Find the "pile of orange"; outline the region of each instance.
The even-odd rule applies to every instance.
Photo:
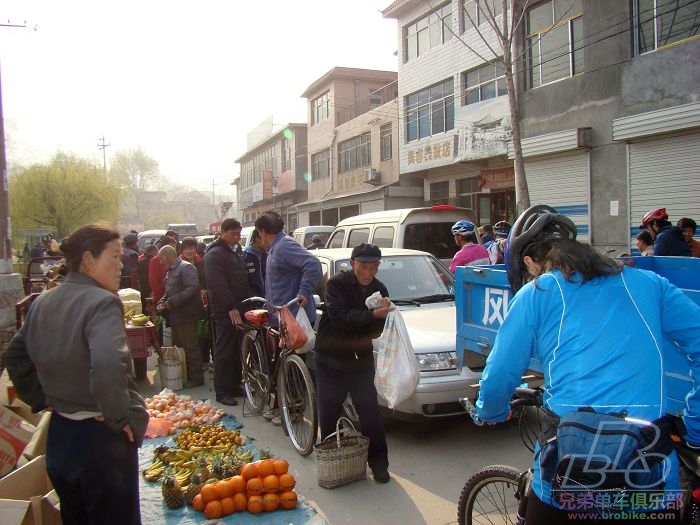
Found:
[[[296,482],[294,476],[288,472],[288,464],[287,460],[270,458],[256,462],[247,464],[241,469],[240,475],[214,483],[204,485],[199,493],[193,500],[192,505],[195,510],[203,512],[208,519],[216,519],[237,512],[246,511],[255,514],[283,509],[287,510],[297,508],[297,495],[293,489]]]

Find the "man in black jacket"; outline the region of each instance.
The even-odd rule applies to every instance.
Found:
[[[363,434],[369,438],[368,464],[372,470],[375,481],[385,483],[391,479],[388,470],[388,450],[374,383],[375,374],[372,339],[378,337],[382,332],[387,314],[392,308],[386,286],[375,278],[379,267],[381,252],[378,246],[362,243],[353,249],[350,263],[353,271],[335,275],[327,282],[325,299],[326,311],[320,321],[315,347],[316,362],[317,397],[321,433],[322,439],[335,431],[337,419],[341,416],[343,403],[349,392],[359,417]],[[382,297],[377,308],[369,310],[364,301],[378,290]]]
[[[204,274],[212,320],[215,325],[215,338],[213,362],[214,366],[214,388],[217,402],[234,407],[238,403],[235,398],[243,395],[241,384],[242,375],[240,353],[241,339],[236,325],[242,323],[242,315],[245,310],[241,305],[242,301],[250,296],[247,274],[246,264],[238,244],[240,238],[242,226],[236,219],[228,218],[221,223],[221,236],[209,246],[204,256]]]

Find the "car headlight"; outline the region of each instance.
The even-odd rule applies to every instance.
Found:
[[[438,352],[434,353],[427,353],[415,354],[420,372],[450,370],[456,369],[458,361],[456,352]]]

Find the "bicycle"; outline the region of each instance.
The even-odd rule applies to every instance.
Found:
[[[281,322],[278,330],[269,325],[268,310],[258,309],[249,311],[244,314],[245,322],[238,327],[245,330],[241,347],[242,377],[245,394],[245,402],[255,414],[261,414],[266,407],[279,406],[283,429],[300,455],[307,456],[312,452],[317,436],[318,422],[315,387],[308,369],[302,358],[292,350],[286,347],[284,334],[287,327]],[[272,305],[263,297],[250,297],[242,303],[259,302],[278,313],[297,302],[296,298],[281,306]]]
[[[524,524],[533,472],[531,468],[522,471],[506,465],[490,465],[477,470],[467,481],[461,492],[458,502],[458,525],[476,525],[481,523],[519,525]],[[692,525],[700,525],[700,454],[698,449],[688,446],[675,431],[671,436],[679,459],[683,497],[681,501],[681,523]],[[521,387],[516,389],[511,405],[514,411],[519,411],[519,429],[521,440],[530,452],[534,452],[537,437],[541,431],[544,413],[542,409],[542,390]],[[475,408],[467,398],[461,398],[460,402],[465,408],[475,423],[479,424]],[[534,425],[527,422],[527,416],[530,412],[528,407],[535,407],[536,421]]]

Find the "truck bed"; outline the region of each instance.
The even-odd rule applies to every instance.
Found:
[[[494,343],[497,331],[507,314],[508,306],[513,294],[508,281],[504,265],[458,267],[455,272],[455,294],[457,323],[456,346],[460,366],[466,366],[475,371],[483,370],[486,358]],[[700,305],[700,258],[660,257],[640,257],[630,257],[636,267],[658,273],[680,288],[695,302]],[[684,408],[684,398],[692,386],[686,357],[676,349],[672,342],[665,340],[664,355],[666,368],[665,377],[669,413],[678,413]],[[542,367],[538,360],[534,359],[530,362],[529,371],[541,375]]]

